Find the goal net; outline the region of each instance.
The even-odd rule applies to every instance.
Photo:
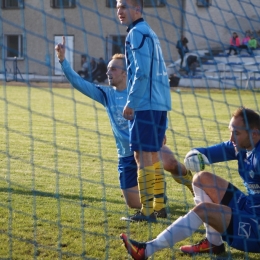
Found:
[[[146,241],[154,238],[175,220],[189,212],[194,206],[193,196],[185,185],[177,184],[172,177],[172,168],[165,169],[168,217],[155,224],[126,222],[119,219],[132,215],[136,212],[127,206],[119,184],[117,149],[106,107],[73,88],[65,76],[55,52],[55,45],[62,42],[62,36],[66,37],[66,59],[77,74],[96,85],[109,88],[106,71],[93,74],[91,70],[99,67],[101,60],[107,65],[113,55],[125,51],[126,26],[120,25],[117,15],[115,0],[54,0],[46,1],[24,0],[2,0],[0,11],[0,133],[0,259],[127,259],[127,254],[119,238],[119,233],[127,233],[130,237],[139,241]],[[159,37],[166,65],[171,89],[172,109],[168,114],[167,145],[181,164],[192,147],[205,147],[228,140],[230,136],[228,125],[233,111],[242,105],[259,112],[260,88],[259,62],[260,58],[259,42],[260,32],[260,0],[144,0],[143,17]],[[231,161],[206,166],[206,170],[224,178],[246,193],[237,169],[237,162]],[[196,243],[206,236],[202,225],[191,237],[155,254],[153,259],[188,259],[179,250],[180,245]],[[259,259],[259,254],[242,252],[226,245],[225,259]],[[186,51],[180,52],[176,44],[183,36],[188,40]],[[237,33],[241,47],[233,46],[232,36]],[[247,37],[256,41],[250,45],[242,41]],[[195,56],[195,63],[189,64],[190,56]],[[115,117],[122,121],[121,109]],[[194,259],[205,259],[204,256],[194,256]]]

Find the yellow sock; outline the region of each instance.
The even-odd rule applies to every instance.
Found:
[[[148,216],[152,214],[154,210],[153,209],[154,188],[154,175],[155,175],[153,166],[148,166],[138,171],[138,186],[140,198],[142,206],[141,211],[145,216]]]
[[[191,192],[194,197],[194,193],[192,187],[192,182],[193,176],[190,170],[187,170],[187,171],[186,175],[182,176],[173,176],[173,179],[178,183],[186,186]]]
[[[156,162],[153,166],[155,169],[155,175],[154,194],[154,202],[153,206],[155,211],[158,211],[165,207],[165,178],[163,166],[162,162],[158,161],[160,162]]]

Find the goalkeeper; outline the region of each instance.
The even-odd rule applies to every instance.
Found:
[[[126,81],[126,75],[125,56],[122,54],[118,54],[114,55],[108,65],[107,74],[110,87],[96,85],[82,79],[71,67],[69,63],[65,58],[65,37],[63,37],[63,43],[59,44],[55,47],[57,56],[60,62],[63,71],[65,75],[74,88],[75,88],[85,95],[104,105],[106,109],[109,118],[116,143],[118,155],[118,167],[120,186],[127,205],[131,208],[141,209],[141,205],[138,191],[137,180],[137,167],[133,153],[130,149],[129,144],[129,138],[128,121],[123,116],[123,109],[125,105],[127,96]],[[178,162],[175,158],[171,150],[167,146],[163,145],[161,149],[161,153],[163,161],[164,169],[170,172],[176,182],[186,185],[192,193],[192,185],[191,187],[192,176],[191,171],[187,171],[184,165]],[[164,201],[160,209],[156,211],[157,217],[167,217]],[[165,195],[165,184],[163,189],[158,196],[164,199]]]
[[[192,165],[194,171],[199,164],[204,168],[203,164],[201,164],[201,158],[208,160],[206,163],[213,163],[234,160],[238,161],[238,172],[247,191],[247,195],[226,180],[211,173],[206,171],[201,171],[196,174],[193,179],[193,187],[195,195],[194,199],[196,206],[184,216],[179,218],[153,240],[145,243],[139,243],[133,240],[128,239],[125,234],[120,234],[129,253],[136,259],[145,259],[157,251],[168,247],[172,247],[178,242],[190,236],[204,223],[206,228],[206,238],[197,244],[183,246],[179,249],[187,254],[206,253],[220,254],[225,252],[224,244],[222,240],[226,241],[228,245],[236,249],[246,252],[260,253],[260,158],[260,118],[259,114],[248,108],[240,107],[233,114],[229,125],[230,135],[230,140],[207,148],[199,148],[185,157],[186,166]],[[200,158],[196,158],[195,154],[204,154]]]

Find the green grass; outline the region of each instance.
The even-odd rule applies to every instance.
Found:
[[[193,199],[188,190],[175,183],[167,172],[167,186],[168,204],[171,215],[168,220],[160,221],[156,224],[129,224],[118,219],[134,212],[125,206],[118,183],[116,149],[110,125],[104,108],[81,94],[71,89],[56,89],[2,86],[0,90],[0,246],[0,259],[129,259],[119,237],[120,232],[129,232],[133,239],[144,241],[155,237],[173,221],[193,207]],[[182,161],[185,155],[191,147],[209,145],[229,139],[228,123],[231,113],[241,104],[259,111],[257,100],[260,100],[260,93],[252,91],[220,90],[195,90],[183,89],[179,92],[172,91],[172,110],[169,115],[169,128],[167,132],[167,144],[174,151],[177,158]],[[204,259],[215,258],[207,255],[190,258],[177,251],[180,245],[199,240],[205,236],[202,228],[191,237],[179,243],[173,249],[166,249],[154,255],[154,259]],[[231,180],[242,189],[241,183],[234,163],[220,163],[210,168],[217,174]],[[214,259],[260,259],[258,254],[247,254],[227,247],[227,254]]]

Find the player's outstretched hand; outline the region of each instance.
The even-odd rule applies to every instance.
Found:
[[[55,46],[56,54],[60,62],[62,62],[65,58],[65,36],[63,36],[62,39],[62,43],[60,43]]]
[[[207,157],[203,154],[201,154],[198,150],[194,149],[187,153],[187,154],[184,160],[185,167],[190,170],[194,172],[198,172],[201,171],[205,169],[205,165],[209,165],[210,164]]]

